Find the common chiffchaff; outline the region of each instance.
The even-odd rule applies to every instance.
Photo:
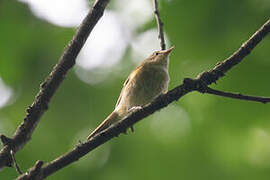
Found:
[[[169,56],[170,52],[175,48],[173,47],[166,50],[156,51],[146,59],[132,72],[124,83],[122,90],[116,104],[114,111],[87,137],[87,141],[96,134],[107,128],[115,122],[119,121],[134,109],[140,108],[145,105],[151,102],[155,98],[161,94],[167,92],[170,79],[168,71],[169,61]]]

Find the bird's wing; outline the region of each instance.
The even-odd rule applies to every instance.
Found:
[[[128,77],[125,81],[123,85],[123,87],[121,91],[120,95],[115,106],[115,108],[118,106],[122,98],[123,92],[127,83],[129,82],[130,77]]]
[[[123,85],[123,87],[121,91],[120,95],[115,106],[116,107],[118,106],[122,98],[123,94],[124,91],[127,86],[127,84],[131,82],[136,75],[138,71],[142,68],[142,66],[138,66],[128,77],[125,81]]]

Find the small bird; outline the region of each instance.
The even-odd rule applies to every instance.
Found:
[[[119,121],[132,112],[137,109],[138,109],[154,100],[159,95],[168,91],[168,86],[170,79],[168,71],[169,63],[169,55],[174,48],[174,46],[166,50],[155,51],[146,59],[139,65],[135,69],[128,77],[124,83],[124,84],[114,110],[91,134],[87,138],[87,140],[91,139],[95,135],[103,130],[107,128],[111,125]],[[134,129],[131,127],[132,131]]]

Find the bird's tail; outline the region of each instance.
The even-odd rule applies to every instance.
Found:
[[[87,141],[88,140],[95,135],[100,132],[107,128],[114,123],[119,120],[120,120],[120,118],[119,114],[115,111],[113,111],[98,127],[87,137]]]

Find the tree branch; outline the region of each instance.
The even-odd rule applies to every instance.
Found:
[[[24,146],[31,138],[33,132],[38,124],[43,113],[48,109],[48,105],[52,97],[55,93],[61,83],[64,79],[69,69],[70,69],[74,66],[76,57],[80,51],[89,35],[96,24],[103,14],[105,8],[110,0],[97,0],[94,4],[80,26],[77,30],[73,38],[65,49],[62,55],[50,74],[42,84],[40,90],[35,99],[33,103],[27,110],[26,116],[21,124],[17,129],[15,133],[12,138],[4,138],[4,141],[3,140],[4,135],[0,136],[4,146],[0,152],[0,168],[11,165],[12,161],[12,157],[10,155],[10,149],[15,153],[24,147]]]
[[[202,91],[202,93],[206,93],[215,95],[219,96],[232,98],[237,99],[251,101],[260,102],[265,104],[266,103],[270,102],[270,98],[266,97],[252,96],[247,95],[243,95],[239,93],[233,93],[222,91],[216,90],[209,87],[205,87],[204,91]]]
[[[163,22],[161,20],[158,8],[158,0],[153,0],[154,10],[154,14],[156,19],[158,30],[158,37],[160,40],[160,44],[161,50],[165,50],[166,48],[165,40],[164,35],[163,26]]]
[[[244,43],[243,43],[241,47],[229,57],[223,61],[218,63],[214,68],[208,71],[202,73],[198,75],[196,79],[200,79],[204,81],[206,85],[210,85],[211,83],[216,82],[219,78],[224,76],[226,72],[236,65],[242,61],[244,57],[248,55],[265,36],[269,33],[270,29],[270,19],[268,19],[266,23],[257,31]]]
[[[196,79],[192,79],[186,78],[182,84],[171,90],[167,93],[158,97],[151,103],[136,111],[128,116],[118,123],[97,134],[87,142],[79,144],[73,149],[65,154],[41,167],[39,172],[39,176],[43,179],[64,167],[79,159],[92,150],[113,138],[126,131],[126,129],[132,126],[139,121],[157,111],[165,107],[172,102],[177,100],[182,97],[189,92],[196,91],[200,88],[202,84],[209,85],[215,82],[234,66],[241,62],[244,57],[248,55],[251,51],[270,31],[270,18],[247,42],[243,44],[239,50],[237,51],[230,57],[221,63],[220,63],[211,70],[198,75]],[[34,177],[25,174],[17,178],[18,180],[27,179],[33,179]]]

